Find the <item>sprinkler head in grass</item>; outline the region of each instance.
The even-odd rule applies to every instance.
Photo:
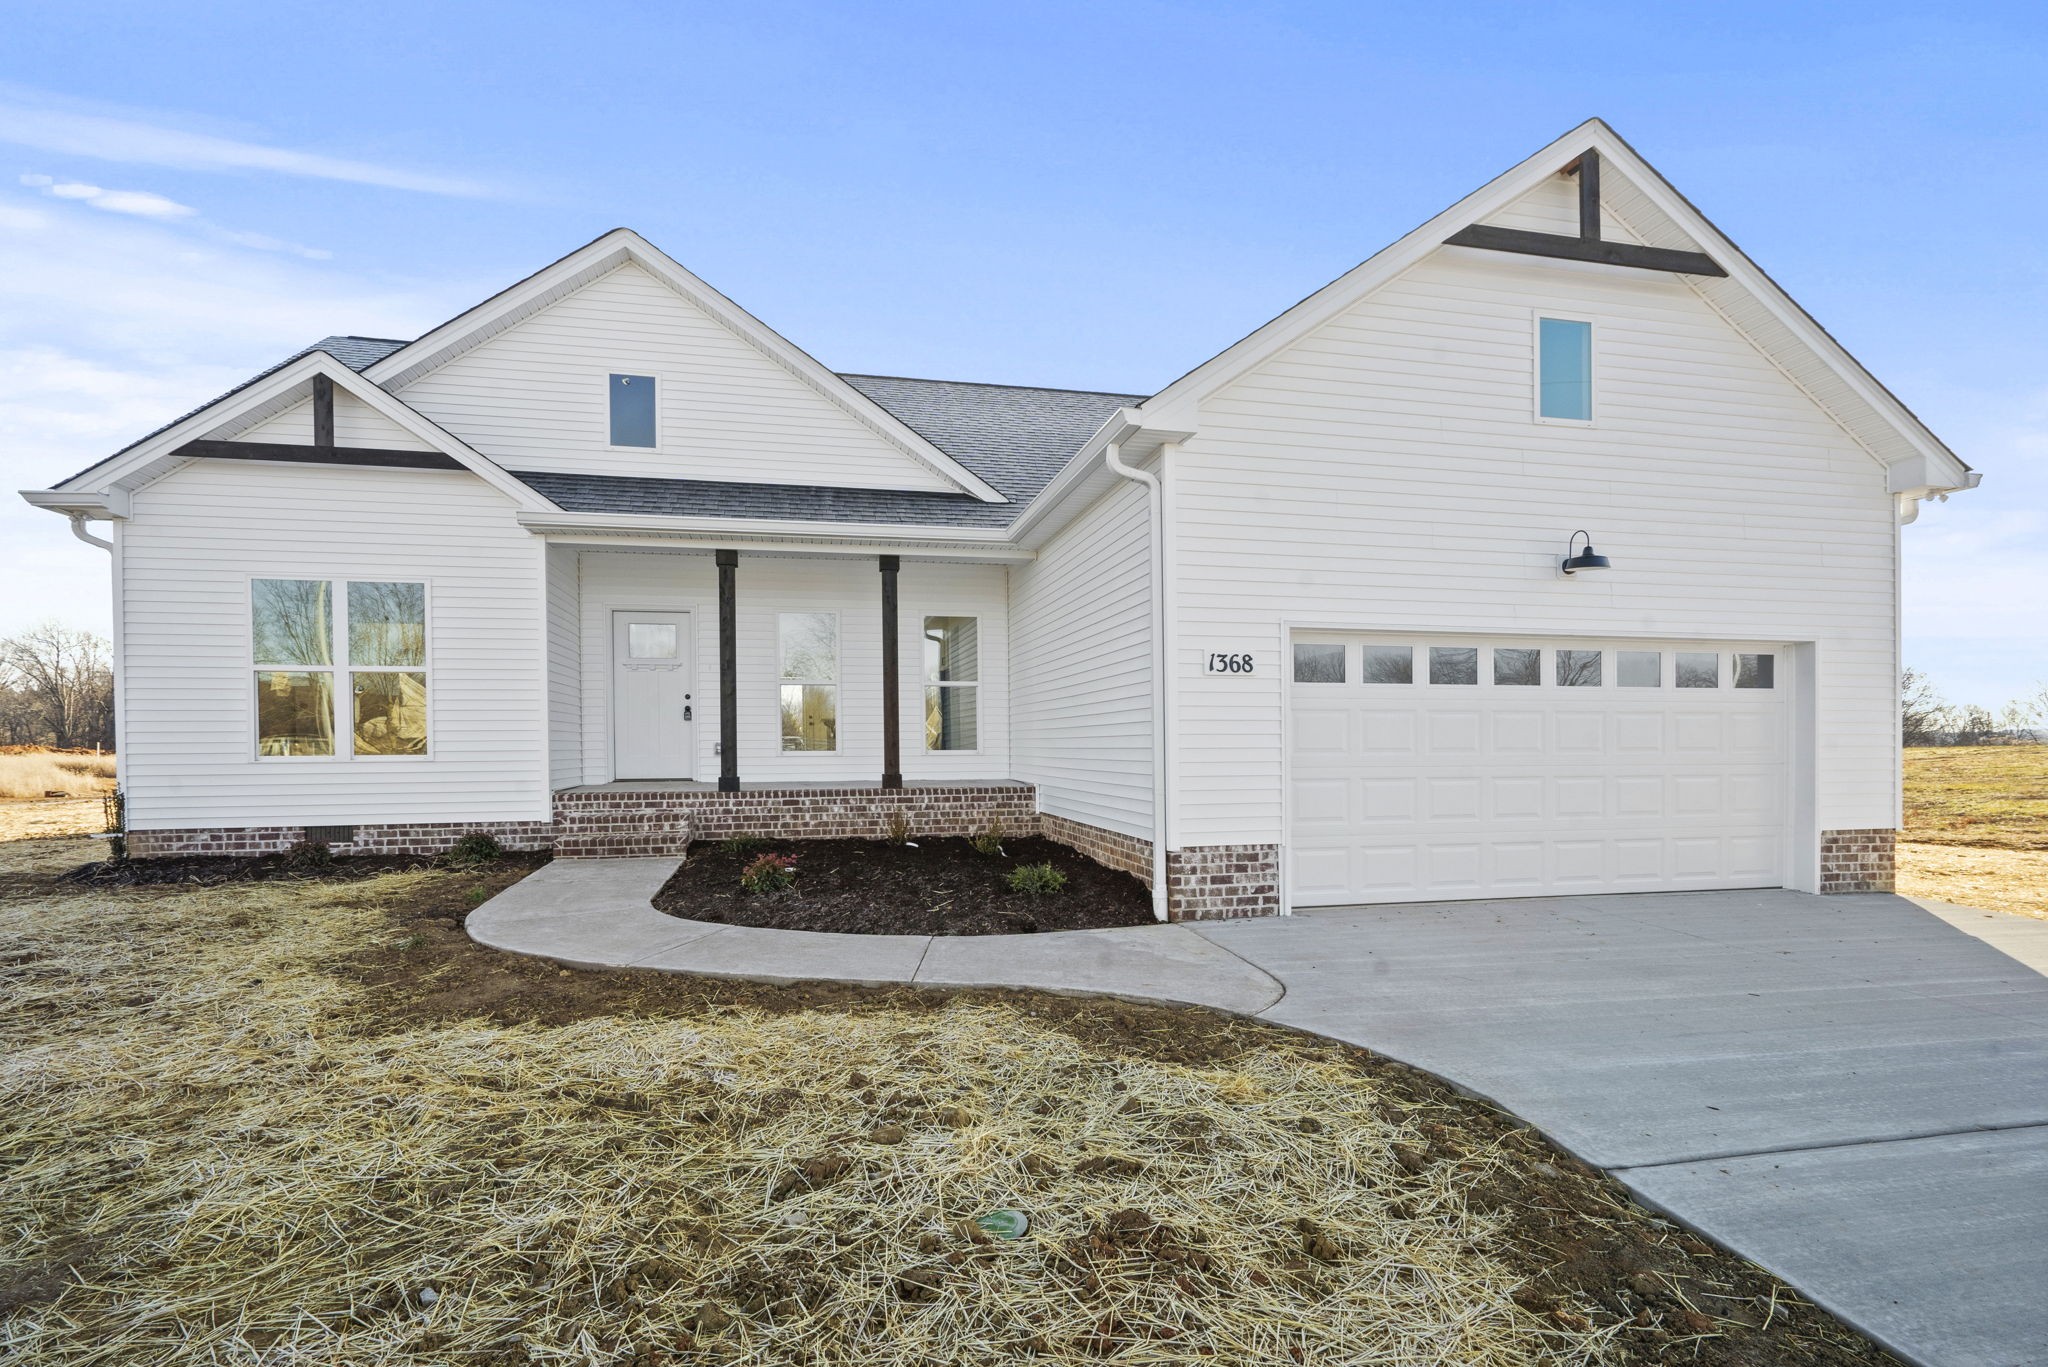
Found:
[[[1029,1230],[1029,1217],[1022,1211],[1004,1208],[989,1212],[976,1218],[975,1223],[983,1231],[1000,1240],[1011,1241],[1021,1237]]]

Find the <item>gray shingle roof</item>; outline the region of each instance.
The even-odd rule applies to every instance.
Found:
[[[964,493],[828,487],[522,471],[511,471],[514,476],[568,512],[794,520],[843,523],[1003,528],[1022,510],[1023,503],[990,504]]]
[[[997,528],[1011,523],[1116,409],[1144,401],[1142,395],[850,374],[840,377],[1011,501],[992,505],[962,494],[514,471],[515,476],[568,511]],[[126,451],[316,350],[326,352],[358,373],[409,344],[405,340],[332,335],[301,350],[212,401],[122,448]]]
[[[512,471],[515,476],[569,512],[748,518],[962,528],[1002,528],[1013,521],[1111,414],[1145,396],[845,374],[846,381],[1011,500],[1006,504],[989,504],[966,494]]]
[[[1116,410],[1141,403],[1148,396],[849,374],[840,377],[1015,503],[1029,503]]]

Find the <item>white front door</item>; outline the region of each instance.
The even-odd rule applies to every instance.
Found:
[[[689,613],[616,610],[612,614],[613,776],[618,779],[690,779],[694,749],[694,706]]]
[[[1784,650],[1768,645],[1722,642],[1438,638],[1301,633],[1290,662],[1290,852],[1293,903],[1300,906],[1630,891],[1775,887],[1786,882],[1789,847],[1789,671]]]

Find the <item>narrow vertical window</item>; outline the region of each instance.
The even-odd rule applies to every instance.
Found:
[[[255,666],[257,753],[263,757],[330,756],[334,754],[333,650],[333,606],[331,586],[327,581],[260,579],[251,583],[252,659]]]
[[[837,747],[837,618],[831,613],[793,612],[778,614],[780,698],[782,750],[786,752],[834,751]]]
[[[923,654],[926,748],[933,751],[978,749],[978,619],[971,617],[939,616],[924,618]]]
[[[1586,321],[1543,317],[1538,320],[1538,365],[1539,415],[1544,418],[1572,421],[1592,420],[1592,324]]]
[[[608,378],[609,402],[609,441],[612,446],[652,448],[656,446],[656,382],[652,376],[612,374]]]
[[[427,717],[426,584],[415,582],[350,581],[347,586],[348,642],[352,707],[351,735],[353,752],[360,756],[426,755],[428,746]]]

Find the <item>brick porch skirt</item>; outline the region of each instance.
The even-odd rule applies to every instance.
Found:
[[[893,791],[873,787],[753,789],[731,794],[707,789],[599,789],[555,793],[552,821],[385,824],[324,828],[299,825],[130,831],[126,839],[131,857],[251,856],[280,852],[308,839],[322,840],[338,855],[431,855],[443,852],[467,834],[489,834],[510,850],[551,850],[560,857],[681,856],[693,840],[752,836],[799,839],[884,839],[899,815],[913,836],[973,836],[997,821],[1009,835],[1042,835],[1151,887],[1151,843],[1145,839],[1036,810],[1036,789],[1028,783],[914,784]],[[1279,851],[1278,845],[1198,846],[1170,852],[1167,877],[1172,918],[1179,921],[1277,914]]]

